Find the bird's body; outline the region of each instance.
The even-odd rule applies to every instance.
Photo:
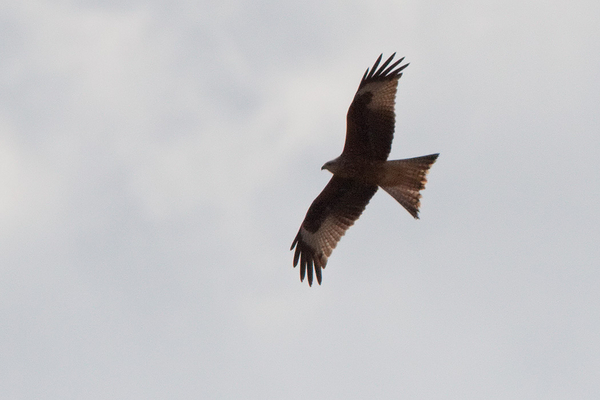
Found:
[[[396,88],[402,71],[408,64],[396,68],[403,58],[388,66],[393,59],[395,53],[378,69],[382,56],[378,58],[371,70],[367,69],[347,114],[347,132],[343,153],[337,158],[324,164],[322,169],[326,169],[333,173],[333,177],[321,193],[313,202],[309,209],[291,248],[295,247],[294,266],[300,262],[300,271],[301,281],[308,273],[308,283],[312,286],[313,276],[313,266],[319,285],[322,279],[321,269],[325,267],[329,256],[347,229],[357,220],[368,203],[380,186],[408,210],[414,218],[418,218],[420,192],[425,186],[427,172],[437,158],[438,154],[402,160],[387,161],[394,133],[395,117],[394,111]]]

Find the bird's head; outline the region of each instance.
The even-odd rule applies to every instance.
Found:
[[[339,161],[339,157],[335,159],[327,162],[322,166],[321,170],[327,170],[334,174],[338,172],[340,164]]]

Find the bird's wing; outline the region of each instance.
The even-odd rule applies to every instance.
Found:
[[[395,121],[395,98],[398,80],[402,75],[401,71],[409,65],[407,63],[398,67],[404,57],[392,63],[395,53],[378,68],[383,55],[380,55],[371,69],[367,69],[362,79],[356,94],[349,108],[347,116],[347,132],[343,155],[360,157],[365,159],[385,161],[389,155],[393,138]]]
[[[300,276],[302,282],[307,272],[309,285],[312,285],[313,275],[313,266],[318,283],[321,284],[321,269],[326,267],[328,258],[345,232],[359,217],[378,188],[376,185],[366,185],[355,180],[333,176],[325,188],[313,202],[309,209],[297,235],[292,244],[291,249],[296,248],[294,256],[294,268],[300,261]]]

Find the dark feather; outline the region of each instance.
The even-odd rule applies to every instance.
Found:
[[[403,65],[396,69],[395,68],[403,61],[405,57],[395,61],[392,65],[388,66],[395,56],[396,52],[389,57],[379,69],[377,69],[382,58],[381,54],[376,61],[371,69],[367,69],[363,77],[359,86],[359,89],[363,87],[366,84],[370,82],[389,80],[391,80],[395,78],[399,78],[402,74],[400,73],[410,64],[408,63]]]

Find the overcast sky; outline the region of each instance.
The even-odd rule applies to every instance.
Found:
[[[24,0],[2,2],[0,19],[0,390],[4,399],[355,399],[378,398],[426,399],[600,399],[600,73],[600,3],[596,1],[306,1],[86,1]],[[331,256],[320,287],[301,283],[289,248],[309,206],[331,177],[320,165],[338,156],[343,146],[346,112],[364,71],[380,55],[394,52],[411,63],[398,84],[396,134],[390,158],[405,158],[440,152],[422,199],[421,220],[415,220],[391,197],[380,190]]]

